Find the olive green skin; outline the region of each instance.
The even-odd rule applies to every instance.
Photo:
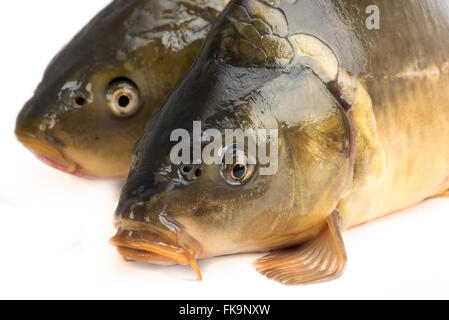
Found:
[[[186,1],[170,0],[115,0],[101,12],[53,59],[34,95],[26,105],[18,117],[16,133],[19,139],[28,141],[32,148],[37,144],[61,154],[57,159],[75,165],[71,173],[96,177],[125,177],[129,170],[133,147],[143,133],[149,120],[176,82],[187,72],[197,55],[211,25],[227,1],[190,0]],[[134,114],[126,118],[115,117],[109,108],[106,93],[111,82],[119,78],[128,78],[138,87],[140,98],[140,109]],[[48,152],[40,150],[32,150],[44,157],[49,157]],[[76,100],[79,96],[85,100],[83,105],[79,105]]]
[[[133,166],[116,213],[116,221],[124,230],[129,221],[167,229],[162,220],[176,221],[180,229],[200,242],[203,250],[196,256],[202,257],[287,247],[310,238],[320,230],[325,220],[335,209],[340,208],[345,229],[422,201],[448,186],[449,164],[449,81],[447,66],[449,39],[448,5],[444,1],[328,0],[267,1],[237,0],[231,2],[219,18],[193,68],[173,91],[151,122],[135,150]],[[355,125],[350,119],[351,113],[311,66],[279,63],[276,57],[264,59],[259,47],[242,45],[243,34],[229,32],[229,26],[244,21],[255,24],[256,17],[258,26],[270,26],[272,33],[281,38],[301,33],[312,35],[327,44],[335,54],[340,66],[364,85],[372,101],[380,144],[385,157],[385,165],[373,188],[368,191],[355,188],[370,172],[357,172],[354,158],[369,157],[355,147]],[[276,175],[263,177],[256,174],[243,186],[231,186],[222,179],[219,165],[202,166],[203,174],[194,181],[184,181],[179,174],[180,168],[170,164],[169,154],[174,142],[170,142],[170,133],[177,128],[191,129],[193,120],[202,120],[205,128],[276,128],[280,129],[279,170]],[[379,7],[381,14],[381,30],[369,30],[366,26],[365,8],[373,4]],[[437,65],[438,77],[429,77],[425,70]],[[279,57],[289,54],[280,49],[273,49]],[[252,43],[259,43],[256,35]]]

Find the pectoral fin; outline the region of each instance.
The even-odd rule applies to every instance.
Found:
[[[328,219],[326,225],[321,233],[315,238],[297,247],[273,252],[256,261],[255,266],[258,271],[269,278],[288,285],[298,285],[316,283],[331,280],[339,277],[343,274],[346,264],[347,259],[343,240],[340,231],[339,214],[336,210]]]
[[[449,198],[449,191],[445,190],[447,191],[441,192],[433,196],[428,198],[428,199],[443,198]]]

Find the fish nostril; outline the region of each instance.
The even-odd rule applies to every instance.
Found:
[[[194,176],[198,178],[201,177],[202,173],[202,169],[198,168],[199,169],[196,169],[194,174],[196,175]]]
[[[87,102],[85,98],[83,97],[78,97],[75,99],[75,103],[80,106],[84,106],[86,103]]]
[[[179,170],[181,174],[185,179],[193,181],[201,177],[202,173],[202,168],[195,165],[182,165]]]
[[[182,171],[187,174],[191,172],[193,168],[192,166],[183,166]]]

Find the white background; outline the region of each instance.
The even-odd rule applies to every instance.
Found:
[[[347,232],[344,236],[349,257],[348,269],[340,280],[324,284],[299,287],[287,287],[268,280],[253,270],[252,263],[259,255],[244,255],[217,258],[199,262],[205,279],[200,283],[196,282],[194,273],[187,267],[156,267],[140,263],[126,264],[108,243],[108,238],[113,235],[112,216],[119,196],[120,182],[88,181],[66,175],[43,165],[18,143],[13,134],[16,116],[37,85],[47,64],[60,48],[109,1],[105,0],[76,1],[28,0],[24,1],[5,1],[2,5],[2,17],[0,21],[1,46],[0,55],[0,111],[0,165],[0,298],[108,298],[141,299],[240,299],[419,298],[449,298],[449,199],[435,199]]]

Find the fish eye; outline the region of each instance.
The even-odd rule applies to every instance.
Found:
[[[139,92],[135,84],[131,81],[127,79],[121,79],[113,80],[110,85],[106,95],[109,108],[114,115],[121,118],[128,117],[132,115],[139,109],[141,105]]]
[[[254,172],[254,166],[247,164],[243,162],[237,162],[231,165],[225,165],[223,168],[222,175],[226,182],[232,185],[242,185],[246,183],[252,176]]]

